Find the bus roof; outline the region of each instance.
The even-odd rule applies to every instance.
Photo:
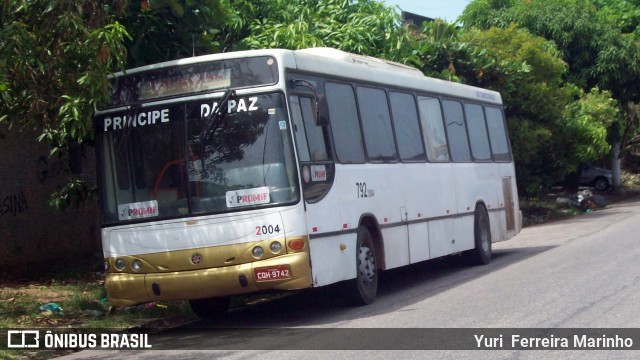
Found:
[[[440,94],[466,98],[473,100],[492,103],[501,105],[502,101],[500,93],[494,91],[462,84],[425,76],[420,70],[403,64],[371,57],[354,54],[331,48],[312,48],[293,51],[296,61],[297,70],[320,73],[335,76],[412,89],[418,91],[425,91]]]
[[[114,74],[114,76],[127,75],[164,68],[194,64],[211,61],[260,56],[273,56],[277,58],[283,68],[293,68],[302,71],[333,76],[345,79],[354,79],[432,93],[458,97],[501,105],[502,101],[500,93],[494,91],[425,76],[420,70],[403,64],[368,56],[354,54],[331,48],[322,47],[297,50],[274,49],[254,50],[213,54],[181,59],[138,67]]]

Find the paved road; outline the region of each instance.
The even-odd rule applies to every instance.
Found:
[[[382,330],[382,336],[372,328],[640,328],[640,200],[615,205],[603,210],[562,221],[527,228],[514,239],[494,245],[494,259],[490,265],[469,268],[450,258],[438,260],[383,273],[377,301],[369,306],[353,308],[343,305],[334,288],[317,289],[273,302],[233,312],[223,321],[216,323],[203,321],[153,337],[154,349],[170,349],[159,351],[84,351],[63,358],[68,359],[115,359],[124,356],[142,359],[161,358],[172,359],[209,358],[242,359],[256,358],[279,359],[313,358],[348,359],[352,358],[385,359],[391,357],[414,358],[524,358],[638,358],[640,351],[445,351],[377,351],[369,350],[351,351],[209,350],[225,345],[239,347],[272,342],[274,348],[289,346],[293,340],[314,347],[314,338],[319,341],[332,336],[345,343],[359,344],[363,348],[384,348],[385,344],[400,344],[417,336],[430,337],[430,332],[407,333],[402,330]],[[233,333],[220,336],[219,327],[244,328],[312,327],[295,334],[270,331]],[[178,348],[205,349],[201,350],[170,350]],[[640,337],[636,337],[634,346],[640,346]]]

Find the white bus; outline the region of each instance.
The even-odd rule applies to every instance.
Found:
[[[111,102],[95,111],[100,196],[103,215],[102,241],[107,270],[106,285],[111,305],[124,306],[161,300],[188,299],[195,313],[207,318],[227,311],[230,296],[269,291],[290,291],[339,283],[346,298],[357,304],[370,304],[375,298],[380,271],[457,253],[480,265],[491,261],[491,243],[506,240],[520,232],[521,224],[514,170],[500,93],[431,78],[407,66],[327,48],[301,50],[261,50],[208,55],[136,68],[114,76]]]

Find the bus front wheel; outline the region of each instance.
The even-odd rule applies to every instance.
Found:
[[[348,281],[344,283],[344,292],[349,303],[356,305],[366,305],[372,303],[375,299],[377,294],[378,276],[378,271],[376,267],[376,258],[375,247],[370,233],[367,228],[360,226],[357,231],[356,252],[356,278]]]
[[[190,305],[193,312],[199,317],[205,319],[212,319],[220,316],[226,313],[229,307],[230,298],[226,297],[215,297],[213,298],[201,299],[189,300]]]
[[[474,221],[474,240],[475,246],[473,249],[465,251],[462,254],[465,260],[472,265],[485,265],[491,262],[492,245],[490,225],[488,213],[484,205],[480,204],[476,206]]]

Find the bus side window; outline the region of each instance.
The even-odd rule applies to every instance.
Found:
[[[433,98],[418,96],[418,104],[422,126],[423,136],[427,150],[428,160],[432,162],[449,162],[449,152],[444,128],[440,103],[437,98]]]
[[[325,92],[328,102],[330,122],[336,151],[337,160],[343,163],[365,163],[365,158],[362,137],[356,107],[355,97],[351,85],[338,83],[327,82],[325,86]]]
[[[361,117],[362,127],[364,131],[365,142],[368,156],[370,161],[396,161],[397,157],[395,144],[386,94],[384,90],[366,87],[361,86],[357,88],[358,101]]]
[[[467,123],[468,132],[470,140],[472,153],[474,160],[479,161],[491,161],[491,152],[485,119],[482,106],[475,104],[464,104]]]
[[[489,137],[494,158],[497,161],[501,161],[506,162],[511,161],[511,158],[508,143],[506,129],[503,115],[501,109],[490,107],[485,108],[488,129],[489,131]]]
[[[295,126],[295,135],[300,161],[325,161],[329,160],[327,148],[323,132],[323,127],[315,124],[312,103],[312,99],[308,97],[291,96],[290,99],[292,111],[292,120]]]
[[[443,112],[445,121],[447,136],[451,152],[451,157],[454,162],[471,162],[471,158],[468,137],[461,103],[459,101],[443,100]]]
[[[426,158],[415,102],[413,95],[406,93],[390,92],[390,100],[394,127],[400,158],[404,161],[424,161]]]
[[[300,97],[300,103],[302,111],[302,116],[305,128],[305,131],[310,153],[311,161],[324,161],[329,160],[326,141],[323,132],[323,127],[315,124],[312,103],[312,99],[308,97]]]
[[[309,148],[306,136],[305,131],[304,123],[302,117],[302,112],[300,106],[300,98],[297,96],[290,96],[291,112],[292,120],[294,127],[294,133],[296,142],[296,146],[298,153],[299,160],[305,162],[310,161],[310,157]]]

